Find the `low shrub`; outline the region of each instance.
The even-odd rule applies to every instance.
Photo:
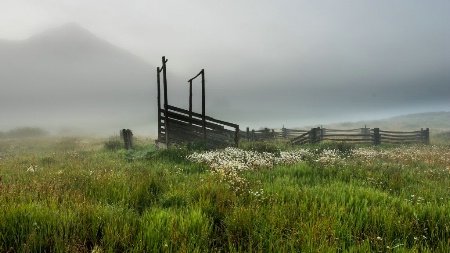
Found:
[[[110,137],[104,144],[104,148],[110,151],[115,151],[121,149],[123,146],[123,142],[118,137],[114,136],[115,137]]]

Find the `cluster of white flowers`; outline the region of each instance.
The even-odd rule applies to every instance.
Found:
[[[330,149],[326,149],[321,152],[321,153],[317,158],[315,161],[319,163],[324,165],[328,165],[332,166],[338,164],[339,164],[345,160],[345,157],[341,157],[338,150]]]
[[[446,149],[441,147],[435,146],[417,146],[401,146],[387,150],[377,150],[370,148],[358,148],[352,150],[352,157],[357,158],[366,162],[372,162],[375,160],[380,159],[401,164],[412,164],[420,162],[429,165],[441,165],[443,169],[450,164],[450,149]]]
[[[37,168],[37,165],[31,165],[25,170],[28,172],[32,172],[32,173],[36,172]]]
[[[308,149],[297,149],[299,150],[295,150],[287,152],[280,152],[280,155],[274,157],[274,164],[277,165],[289,165],[299,163],[305,160],[306,157],[312,157],[315,155]]]
[[[201,153],[193,153],[187,157],[190,161],[207,165],[214,171],[223,169],[236,171],[253,170],[264,168],[271,168],[275,165],[286,165],[298,163],[304,161],[304,157],[313,155],[309,150],[301,149],[289,152],[280,152],[279,156],[272,153],[264,152],[247,151],[236,148],[229,147],[223,150],[218,150]]]
[[[242,171],[251,171],[263,168],[272,168],[277,165],[288,165],[297,164],[306,161],[311,161],[319,164],[322,166],[344,166],[352,161],[362,162],[368,164],[378,161],[382,161],[385,163],[394,163],[404,165],[408,164],[413,165],[417,162],[441,166],[427,174],[445,174],[450,173],[449,165],[450,163],[450,150],[432,146],[399,146],[399,147],[387,150],[379,150],[372,148],[363,147],[354,149],[344,154],[338,150],[330,149],[319,150],[301,149],[290,151],[283,151],[276,154],[264,152],[248,151],[236,148],[229,148],[201,153],[197,152],[188,156],[187,159],[193,162],[207,165],[212,173],[218,176],[221,181],[227,181],[235,190],[242,190],[249,185],[242,175]],[[383,182],[378,182],[368,179],[369,183],[382,187]]]
[[[218,150],[200,153],[196,152],[188,156],[187,159],[193,162],[207,165],[210,169],[213,175],[217,175],[220,181],[225,181],[236,191],[241,191],[248,188],[248,182],[241,174],[242,171],[251,171],[263,168],[272,168],[276,165],[290,165],[302,162],[308,157],[314,157],[314,153],[307,149],[303,149],[275,154],[266,152],[246,151],[241,149],[229,147],[223,150]],[[331,158],[325,158],[328,156],[336,157],[335,152],[325,152],[323,159],[328,161]],[[256,193],[249,191],[250,194],[257,195],[261,195],[263,192]]]

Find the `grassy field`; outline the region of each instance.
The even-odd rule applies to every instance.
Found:
[[[427,252],[450,252],[450,145],[444,143],[426,146],[357,147],[341,144],[325,144],[300,148],[290,148],[278,143],[243,143],[241,149],[228,149],[208,152],[190,151],[185,148],[158,150],[151,144],[151,140],[138,140],[134,151],[117,150],[115,140],[75,138],[40,138],[24,140],[0,140],[0,252]]]

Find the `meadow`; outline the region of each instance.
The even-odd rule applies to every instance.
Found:
[[[431,145],[386,146],[356,146],[340,143],[334,143],[297,147],[290,147],[282,143],[242,143],[240,148],[230,148],[212,151],[193,150],[183,147],[158,150],[149,139],[136,139],[134,151],[120,150],[120,142],[114,139],[96,139],[76,137],[44,137],[29,139],[0,139],[0,252],[450,252],[450,147],[447,141]]]

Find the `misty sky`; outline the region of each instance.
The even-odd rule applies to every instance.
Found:
[[[77,23],[97,36],[134,54],[154,66],[161,66],[161,56],[165,55],[169,60],[170,71],[175,75],[174,80],[187,80],[204,68],[206,72],[208,108],[211,116],[255,128],[264,126],[275,127],[286,125],[291,127],[339,121],[371,119],[410,113],[433,111],[450,111],[450,1],[444,0],[423,1],[411,0],[398,1],[386,0],[372,1],[352,0],[330,1],[267,0],[191,1],[177,0],[159,1],[137,0],[130,1],[108,0],[0,0],[0,40],[22,40],[51,28],[70,22]],[[187,97],[187,83],[170,84],[183,94],[174,94],[174,98]],[[184,107],[187,101],[175,101],[173,103]]]

